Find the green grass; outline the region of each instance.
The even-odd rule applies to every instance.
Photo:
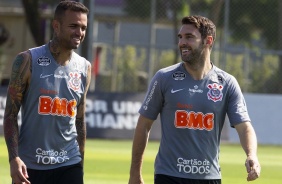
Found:
[[[86,144],[85,167],[85,184],[125,184],[128,182],[131,153],[131,147],[132,143],[131,141],[111,140],[88,139]],[[244,164],[245,156],[242,148],[238,145],[222,144],[220,158],[222,173],[222,180],[223,184],[247,184],[246,177],[247,176]],[[262,168],[261,177],[257,180],[252,182],[252,184],[281,184],[282,162],[282,146],[265,146],[259,145],[259,157]],[[159,144],[158,142],[149,142],[148,146],[145,153],[143,169],[143,176],[146,183],[151,184],[153,183],[153,166],[154,160]],[[10,184],[11,182],[9,174],[9,169],[6,146],[3,137],[0,137],[0,184]]]

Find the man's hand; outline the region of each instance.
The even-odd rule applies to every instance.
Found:
[[[257,158],[249,157],[246,160],[245,165],[248,173],[247,180],[248,181],[252,181],[256,179],[260,176],[261,168]]]
[[[131,176],[129,180],[128,184],[145,184],[145,183],[141,175],[140,175],[136,177],[135,176]]]
[[[10,172],[12,179],[13,183],[16,184],[30,184],[30,182],[31,181],[27,180],[28,176],[26,165],[24,163],[19,157],[17,157],[10,161]]]

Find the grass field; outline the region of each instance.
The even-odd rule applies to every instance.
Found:
[[[131,154],[131,141],[109,140],[88,139],[86,144],[85,167],[85,184],[126,184],[128,180]],[[222,171],[222,180],[223,184],[244,184],[248,183],[246,180],[246,173],[244,165],[245,157],[243,151],[239,145],[221,144],[221,151],[220,160]],[[264,146],[260,145],[258,153],[262,168],[261,176],[258,180],[250,183],[257,184],[282,184],[282,146]],[[153,184],[153,164],[159,143],[150,141],[146,149],[143,168],[143,176],[147,184]],[[0,139],[0,184],[10,184],[11,182],[9,174],[9,167],[7,159],[7,152],[3,136]]]

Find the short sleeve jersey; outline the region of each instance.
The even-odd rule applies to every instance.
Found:
[[[221,177],[219,162],[219,148],[221,133],[226,116],[227,114],[232,126],[245,121],[250,121],[243,95],[237,81],[233,76],[214,66],[202,80],[194,80],[185,69],[182,62],[160,70],[156,73],[151,82],[143,103],[139,111],[140,114],[150,119],[155,120],[160,113],[161,131],[162,135],[160,143],[160,147],[155,162],[155,174],[163,174],[181,178],[200,179],[220,179]]]
[[[32,66],[30,86],[24,95],[24,99],[21,110],[22,114],[22,123],[19,138],[19,155],[28,168],[40,170],[52,169],[64,166],[75,164],[81,162],[81,157],[78,144],[76,140],[77,134],[75,123],[75,119],[77,111],[77,107],[80,103],[85,92],[87,72],[87,69],[90,64],[86,59],[73,52],[69,63],[65,66],[58,65],[49,50],[48,45],[30,49],[32,60]]]

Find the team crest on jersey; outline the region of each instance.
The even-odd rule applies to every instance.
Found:
[[[173,72],[172,76],[174,80],[183,80],[186,76],[186,74],[182,72],[178,71],[174,73]]]
[[[47,66],[51,63],[51,59],[45,56],[42,56],[38,58],[37,61],[38,65],[43,66]]]
[[[214,102],[221,101],[223,96],[222,90],[223,88],[223,86],[216,83],[212,83],[214,84],[209,84],[206,86],[210,89],[209,90],[207,94],[208,99],[214,101]]]
[[[79,91],[81,83],[81,74],[77,72],[70,72],[69,75],[70,78],[68,83],[69,87],[70,88],[74,91]]]

